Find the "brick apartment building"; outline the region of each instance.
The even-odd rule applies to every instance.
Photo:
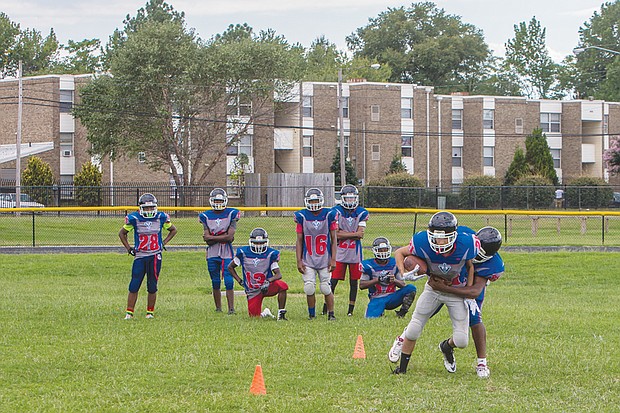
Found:
[[[385,175],[394,156],[400,155],[406,168],[429,186],[449,187],[460,184],[464,178],[485,174],[502,178],[511,162],[516,147],[524,147],[525,137],[540,126],[546,134],[558,175],[565,183],[579,176],[593,176],[610,180],[602,161],[602,154],[609,144],[609,133],[620,131],[620,103],[584,100],[561,101],[528,99],[520,97],[435,95],[433,88],[408,84],[366,82],[362,79],[342,84],[345,152],[355,167],[358,178],[365,183]],[[229,150],[226,165],[215,169],[209,181],[214,185],[229,185],[226,176],[231,172],[235,157],[242,152],[249,156],[249,170],[265,176],[270,173],[327,173],[338,150],[339,119],[338,84],[334,82],[304,82],[298,86],[293,98],[279,106],[279,110],[250,129],[237,145]],[[79,85],[89,81],[90,75],[50,75],[23,78],[22,153],[22,169],[30,155],[37,155],[51,165],[57,182],[71,186],[75,173],[91,158],[85,130],[71,115],[72,104],[79,103]],[[0,88],[0,180],[13,180],[15,175],[18,81],[1,80]],[[121,159],[113,163],[106,158],[99,161],[105,183],[135,182],[171,183],[171,174],[165,171],[153,172],[146,167],[143,153],[134,159]]]

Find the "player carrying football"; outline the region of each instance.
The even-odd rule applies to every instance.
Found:
[[[396,263],[400,271],[404,273],[404,258],[409,255],[414,255],[425,260],[427,264],[427,274],[431,277],[437,277],[448,282],[453,286],[461,288],[466,286],[469,279],[473,279],[474,269],[472,260],[476,257],[479,251],[479,243],[475,236],[462,235],[457,232],[457,219],[451,212],[441,211],[433,215],[430,220],[427,231],[421,231],[413,236],[408,247],[402,247],[395,252]],[[417,340],[420,336],[426,323],[432,314],[443,304],[447,307],[452,322],[453,332],[452,337],[440,343],[439,347],[444,357],[444,365],[449,372],[456,372],[456,366],[453,351],[454,347],[465,348],[468,343],[468,310],[464,298],[454,295],[435,290],[427,283],[424,290],[417,301],[412,318],[405,331],[400,358],[400,365],[393,372],[397,374],[405,374]],[[467,269],[467,278],[461,277],[461,271],[465,265]]]
[[[158,287],[158,281],[162,263],[162,249],[177,233],[176,227],[171,224],[168,214],[157,211],[157,199],[151,193],[145,193],[138,200],[139,212],[133,212],[125,217],[125,223],[119,231],[119,238],[129,254],[135,257],[132,266],[132,277],[130,281],[125,320],[131,320],[134,316],[134,310],[140,288],[145,276],[147,277],[147,289],[148,293],[146,318],[154,318],[154,311]],[[127,234],[134,230],[134,247],[130,247]],[[162,229],[169,231],[166,237],[162,242]]]
[[[228,314],[234,314],[234,280],[228,270],[228,266],[233,257],[233,249],[232,244],[240,211],[234,208],[227,208],[228,197],[226,192],[220,188],[216,188],[211,191],[209,201],[212,209],[199,214],[199,220],[204,227],[203,238],[207,245],[206,255],[207,265],[211,280],[216,311],[221,312],[221,278],[223,275],[228,307]]]
[[[269,247],[268,233],[262,228],[256,228],[251,231],[248,246],[238,248],[235,258],[228,264],[228,269],[232,276],[245,290],[248,302],[248,312],[251,317],[271,317],[272,315],[268,308],[261,312],[264,297],[278,296],[278,311],[277,320],[286,322],[286,303],[288,286],[282,279],[282,275],[279,267],[280,251]],[[235,267],[242,266],[243,279],[237,274]]]

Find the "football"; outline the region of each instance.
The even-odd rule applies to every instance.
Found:
[[[404,258],[404,267],[407,272],[411,271],[417,266],[415,265],[419,265],[420,269],[419,268],[418,274],[425,274],[427,270],[427,266],[426,261],[416,256],[411,255]]]

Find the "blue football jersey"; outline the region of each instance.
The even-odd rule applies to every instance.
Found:
[[[236,208],[226,208],[220,211],[214,210],[208,210],[200,214],[199,215],[199,220],[205,230],[208,230],[211,235],[220,235],[226,233],[232,224],[234,222],[238,221],[240,213]],[[233,250],[232,243],[228,242],[217,243],[207,247],[207,258],[212,258],[217,257],[229,259],[233,257]]]
[[[373,258],[362,261],[362,271],[361,280],[369,281],[382,275],[390,274],[395,276],[396,279],[402,280],[402,277],[396,265],[395,258],[390,257],[384,265],[379,263]],[[397,288],[396,283],[383,284],[385,283],[377,283],[369,288],[369,298],[377,298],[385,296],[395,292]]]
[[[463,232],[457,231],[457,236],[451,252],[448,254],[441,254],[437,253],[431,248],[429,239],[426,231],[420,231],[413,236],[409,245],[409,252],[425,260],[428,268],[427,273],[441,278],[450,281],[452,286],[465,286],[467,281],[460,276],[466,262],[476,257],[479,251],[479,240],[473,235]]]
[[[332,208],[334,209],[338,215],[338,229],[347,232],[356,232],[361,223],[366,222],[369,218],[369,212],[364,208],[359,206],[352,210],[344,208],[340,204]],[[360,239],[346,239],[338,242],[336,261],[344,263],[358,263],[362,261],[362,244]]]
[[[302,227],[304,239],[302,254],[302,258],[305,265],[311,268],[317,269],[328,268],[331,257],[331,240],[330,231],[336,229],[338,216],[337,211],[327,208],[322,208],[316,215],[312,212],[306,209],[295,212],[294,217],[294,221]]]
[[[280,261],[280,252],[270,247],[263,253],[259,254],[252,252],[249,246],[238,248],[235,257],[240,261],[243,274],[243,283],[248,298],[253,298],[261,293],[260,288],[266,279],[273,277],[272,268],[273,263]]]
[[[163,247],[162,230],[167,223],[170,223],[170,218],[168,214],[158,211],[154,218],[145,218],[138,212],[134,212],[126,216],[124,228],[127,230],[134,229],[134,246],[136,254],[136,258],[141,258],[157,254],[161,252]]]

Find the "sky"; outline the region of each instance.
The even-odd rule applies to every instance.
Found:
[[[225,30],[230,24],[247,23],[257,32],[271,28],[287,39],[289,43],[299,43],[308,48],[313,40],[322,35],[341,49],[346,50],[346,37],[388,8],[409,7],[412,2],[362,0],[166,0],[176,10],[185,12],[187,26],[194,29],[201,38],[206,39]],[[534,15],[546,29],[546,43],[551,57],[558,63],[578,45],[578,31],[592,16],[595,11],[600,11],[602,0],[435,0],[435,4],[450,14],[461,16],[462,22],[474,25],[483,31],[485,40],[496,56],[504,56],[504,43],[514,37],[514,25],[524,21],[529,22]],[[105,44],[115,28],[122,28],[124,18],[128,15],[135,16],[137,10],[146,4],[147,0],[19,0],[0,0],[0,10],[23,29],[27,28],[36,29],[46,36],[52,27],[60,42],[97,38]]]

